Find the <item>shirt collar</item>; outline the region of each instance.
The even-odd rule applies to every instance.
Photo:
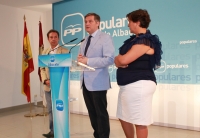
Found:
[[[99,30],[98,28],[94,33],[91,34],[92,38],[93,36],[94,38]]]
[[[53,52],[53,50],[58,48],[59,47],[59,43],[55,48],[51,49],[53,48],[49,49],[52,50]]]

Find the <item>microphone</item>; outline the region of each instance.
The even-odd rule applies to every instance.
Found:
[[[71,52],[71,49],[78,45],[80,43],[84,41],[86,39],[83,39],[75,45],[70,48],[69,53]]]
[[[58,47],[53,49],[48,52],[48,56],[50,52],[56,50],[54,49],[58,49],[58,48],[63,46],[74,41],[78,39],[79,38],[75,38],[75,39],[68,41],[70,42],[65,43],[62,45],[58,46]],[[80,43],[80,42],[79,41],[79,43]]]

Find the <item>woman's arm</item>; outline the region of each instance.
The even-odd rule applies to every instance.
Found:
[[[119,61],[119,60],[122,55],[119,54],[119,55],[115,57],[114,62],[116,67],[122,67],[123,66]]]
[[[117,67],[126,66],[130,63],[134,61],[138,58],[145,54],[150,54],[150,55],[154,53],[154,49],[150,48],[150,46],[148,46],[141,44],[137,44],[133,46],[132,47],[127,53],[123,55],[119,55],[115,57],[115,64]]]
[[[151,48],[145,53],[149,55],[153,55],[154,54],[154,50],[155,49]]]

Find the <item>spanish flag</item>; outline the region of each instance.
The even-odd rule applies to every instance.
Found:
[[[22,62],[22,94],[26,95],[27,96],[27,100],[29,103],[31,99],[30,88],[30,74],[34,69],[33,59],[32,56],[31,48],[29,39],[28,32],[26,25],[26,21],[24,19],[24,30],[23,45]]]

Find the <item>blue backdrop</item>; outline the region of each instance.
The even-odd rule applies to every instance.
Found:
[[[200,11],[199,7],[200,1],[196,0],[189,1],[187,0],[169,0],[165,1],[155,0],[128,0],[124,1],[110,0],[103,0],[99,1],[91,0],[72,0],[68,1],[53,4],[53,28],[60,32],[60,45],[61,45],[75,38],[79,39],[65,47],[70,48],[84,38],[87,34],[84,29],[84,15],[90,12],[95,12],[101,16],[101,24],[100,29],[113,37],[114,44],[116,49],[115,54],[118,55],[118,49],[129,36],[131,35],[127,26],[126,14],[139,8],[148,10],[152,21],[149,28],[152,34],[158,34],[163,46],[162,64],[161,68],[155,71],[158,83],[179,84],[198,84],[200,81],[200,46],[199,42],[200,38],[200,17],[198,14]],[[112,83],[116,81],[116,68],[114,65],[109,67],[110,75]],[[71,80],[79,80],[79,72],[72,72],[70,76]],[[71,50],[73,59],[75,59],[78,53],[79,46],[77,46]]]

